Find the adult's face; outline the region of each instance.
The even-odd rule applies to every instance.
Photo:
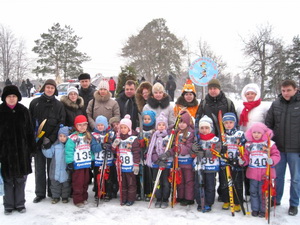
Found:
[[[5,99],[7,105],[16,105],[18,101],[18,97],[16,95],[12,94],[10,95],[8,95]]]
[[[100,88],[98,91],[100,95],[101,97],[102,95],[102,97],[107,95],[108,94],[108,90],[104,88]]]
[[[72,102],[76,102],[78,98],[78,94],[75,92],[70,92],[68,96],[68,97]]]
[[[135,94],[136,90],[135,89],[135,85],[133,84],[131,85],[125,85],[125,95],[129,98],[133,97]]]
[[[190,103],[191,102],[194,100],[194,94],[190,92],[188,92],[184,94],[184,97],[185,101]]]
[[[55,92],[55,86],[48,84],[45,86],[45,90],[44,91],[45,95],[49,96],[53,96]]]
[[[219,89],[215,87],[212,87],[208,89],[208,94],[212,97],[217,97],[220,93],[220,89]]]
[[[297,90],[297,88],[294,88],[294,87],[290,85],[290,86],[281,87],[281,92],[284,99],[288,101],[296,94]]]
[[[256,93],[252,91],[247,91],[249,92],[245,93],[245,95],[247,102],[251,102],[254,101],[255,98],[257,94]]]
[[[147,100],[149,96],[150,92],[149,93],[148,89],[144,88],[142,91],[142,98],[143,96],[144,100]]]
[[[90,85],[90,79],[84,79],[79,81],[80,83],[81,88],[87,89]]]
[[[154,91],[153,93],[153,97],[157,100],[159,101],[163,98],[164,94],[164,92],[162,91]]]

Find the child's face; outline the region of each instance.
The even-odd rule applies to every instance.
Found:
[[[120,126],[120,130],[121,134],[125,135],[129,133],[130,130],[126,125],[122,124]]]
[[[112,127],[115,132],[117,132],[119,128],[119,122],[114,122],[113,124],[112,122]]]
[[[251,102],[254,101],[255,98],[257,94],[256,93],[252,91],[248,91],[245,95],[245,96],[247,100],[247,102]]]
[[[157,126],[157,130],[161,132],[165,130],[166,130],[166,126],[165,123],[161,122],[159,122]]]
[[[206,135],[210,133],[210,127],[208,126],[201,126],[200,129],[200,133],[204,135]]]
[[[76,125],[76,129],[80,132],[78,133],[83,133],[87,131],[88,123],[77,123]]]
[[[254,131],[256,132],[252,132],[252,137],[253,135],[254,140],[260,140],[262,138],[263,134],[260,132]]]
[[[188,125],[184,122],[181,121],[178,125],[179,129],[182,130],[186,129]]]
[[[102,124],[101,123],[97,124],[97,130],[99,131],[103,131],[105,128],[106,127]]]
[[[151,117],[148,115],[144,115],[144,116],[143,120],[144,124],[148,124],[151,123]]]
[[[67,136],[63,134],[59,134],[58,138],[61,143],[65,143],[67,140]]]
[[[234,128],[235,122],[233,121],[225,121],[223,122],[225,129],[230,130]]]

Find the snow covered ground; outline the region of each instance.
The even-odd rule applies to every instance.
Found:
[[[0,211],[0,220],[1,225],[28,225],[44,225],[61,224],[65,225],[70,224],[74,225],[79,224],[129,224],[150,225],[159,224],[166,225],[170,224],[174,225],[195,224],[210,224],[253,225],[268,224],[264,218],[256,218],[249,216],[244,216],[242,212],[236,213],[235,217],[232,217],[230,211],[221,209],[222,203],[216,201],[211,212],[207,213],[198,212],[195,205],[184,207],[177,204],[174,208],[160,209],[155,209],[153,205],[149,210],[147,202],[137,202],[132,206],[120,206],[119,199],[114,199],[109,202],[103,202],[102,200],[97,208],[93,199],[92,185],[89,186],[89,203],[83,208],[78,208],[73,205],[72,201],[66,204],[60,202],[55,205],[51,204],[51,199],[47,198],[39,203],[33,203],[35,186],[34,174],[29,174],[26,187],[26,205],[27,211],[24,215],[14,211],[12,215],[6,216]],[[287,214],[289,203],[289,195],[290,177],[287,169],[286,182],[284,196],[280,206],[276,207],[276,213],[275,218],[273,209],[271,214],[271,224],[278,225],[285,225],[299,224],[299,215],[294,217]],[[22,103],[27,107],[32,99],[23,98]],[[0,205],[4,202],[0,197]]]

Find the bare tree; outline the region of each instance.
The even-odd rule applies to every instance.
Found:
[[[27,56],[27,53],[24,40],[20,39],[16,48],[15,55],[15,61],[14,74],[13,78],[20,84],[23,79],[24,79],[25,75],[29,72],[31,63],[30,62]]]

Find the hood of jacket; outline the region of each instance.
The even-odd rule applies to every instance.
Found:
[[[149,96],[151,95],[152,91],[152,87],[151,83],[150,83],[147,81],[143,82],[139,85],[139,86],[136,92],[135,97],[136,102],[139,112],[142,112],[143,110],[144,105],[148,102],[143,98],[142,93],[143,89],[147,89],[149,92]]]
[[[243,101],[243,102],[247,102],[247,100],[245,96],[245,92],[249,89],[251,88],[251,89],[255,90],[256,94],[254,101],[256,101],[261,97],[261,93],[260,89],[258,85],[254,83],[249,83],[251,84],[248,84],[243,88],[241,93],[241,97]]]

